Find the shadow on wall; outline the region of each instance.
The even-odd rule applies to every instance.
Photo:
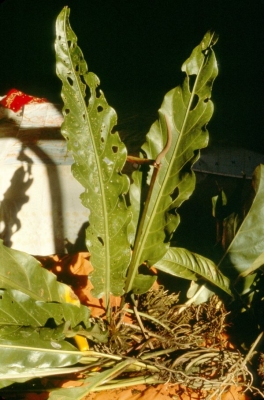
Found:
[[[18,156],[18,160],[23,163],[14,173],[10,183],[9,187],[4,194],[3,199],[0,204],[0,224],[1,228],[0,233],[0,237],[3,241],[4,245],[11,247],[12,243],[11,238],[14,233],[21,229],[21,222],[18,216],[19,211],[22,209],[23,205],[29,201],[29,196],[26,195],[26,192],[33,182],[32,173],[32,159],[24,153],[24,148],[23,144],[21,150]],[[4,168],[1,170],[4,171]]]
[[[18,130],[18,132],[10,143],[10,146],[6,146],[7,152],[3,156],[4,161],[1,169],[3,175],[7,172],[9,168],[14,169],[15,165],[21,164],[15,171],[10,181],[10,185],[3,195],[3,199],[0,204],[0,237],[3,241],[5,245],[10,247],[13,245],[12,236],[24,227],[21,225],[27,223],[24,217],[23,222],[19,217],[19,213],[25,204],[30,202],[30,197],[27,193],[35,180],[42,177],[36,175],[36,166],[33,164],[41,164],[45,167],[49,190],[45,193],[46,199],[40,197],[38,213],[43,213],[43,203],[48,202],[51,206],[51,211],[50,215],[52,227],[54,247],[55,252],[61,252],[64,247],[64,234],[62,212],[63,206],[61,185],[56,163],[44,148],[50,145],[48,144],[51,139],[50,146],[54,146],[54,140],[64,140],[54,128],[36,129],[28,129]],[[35,232],[44,228],[37,225],[31,228]],[[10,140],[10,135],[9,138],[1,138],[0,140]],[[26,214],[29,220],[31,211]],[[28,240],[33,240],[29,236]],[[2,176],[2,181],[4,180],[4,176]]]

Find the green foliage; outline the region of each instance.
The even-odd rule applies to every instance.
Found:
[[[108,305],[109,294],[120,295],[132,292],[139,294],[149,290],[155,278],[137,273],[139,268],[143,262],[150,266],[155,264],[162,269],[163,259],[169,248],[169,241],[180,221],[176,210],[193,192],[195,185],[195,175],[191,167],[198,159],[200,149],[208,145],[208,133],[206,127],[213,113],[213,105],[211,99],[212,86],[217,73],[217,64],[212,48],[218,39],[214,32],[208,32],[183,65],[182,70],[186,75],[183,84],[167,93],[159,111],[159,118],[152,126],[147,136],[140,155],[139,164],[144,159],[144,165],[132,175],[133,182],[130,186],[128,177],[121,172],[127,156],[125,147],[118,135],[113,129],[116,123],[116,113],[107,103],[103,93],[98,90],[99,78],[89,71],[81,50],[77,44],[77,39],[69,24],[69,10],[66,6],[57,18],[56,28],[57,36],[56,40],[57,74],[62,82],[62,98],[64,102],[62,132],[75,161],[72,170],[74,175],[83,186],[85,190],[81,197],[82,203],[88,208],[89,224],[86,234],[86,241],[94,271],[91,277],[94,287],[94,294],[99,297],[105,296]],[[194,274],[205,276],[197,266],[205,263],[197,254],[195,268],[193,263],[182,265],[182,276],[188,279]],[[212,263],[207,263],[207,273],[212,267],[211,281],[229,293],[225,279]],[[180,264],[166,263],[167,272],[173,274]],[[131,206],[127,206],[125,196],[128,192]],[[150,165],[147,178],[145,168],[146,163]],[[148,195],[143,198],[147,187]]]
[[[0,258],[1,262],[0,277],[0,287],[7,289],[16,289],[26,294],[35,300],[44,301],[50,301],[65,302],[70,294],[71,290],[68,286],[57,282],[57,278],[54,274],[50,273],[41,267],[40,263],[33,257],[23,252],[10,249],[3,245],[3,241],[0,239]]]
[[[34,257],[22,252],[5,247],[0,240],[0,280],[1,284],[0,295],[0,348],[1,354],[0,377],[0,389],[15,382],[25,382],[34,376],[39,377],[55,374],[66,373],[67,368],[77,364],[82,356],[76,347],[70,343],[67,339],[79,334],[93,340],[105,341],[106,337],[90,324],[90,310],[79,302],[69,286],[59,282],[54,274],[44,269]],[[79,368],[74,367],[74,372],[79,370]]]
[[[224,244],[228,243],[220,260],[217,264],[217,270],[222,272],[225,276],[226,281],[230,280],[229,287],[235,295],[244,296],[242,308],[246,304],[250,305],[256,291],[256,286],[259,285],[259,277],[256,272],[262,273],[264,262],[263,252],[264,254],[264,210],[263,206],[264,184],[264,165],[259,165],[255,170],[252,177],[252,193],[245,203],[243,216],[241,212],[233,212],[224,219],[224,227],[223,238]],[[196,285],[196,291],[200,290],[199,296],[194,297],[196,305],[201,301],[205,301],[214,293],[205,287],[201,292],[201,285]],[[226,197],[223,205],[229,204]],[[221,196],[226,196],[222,192]]]
[[[263,268],[264,254],[263,170],[264,165],[256,169],[253,180],[255,196],[243,222],[234,214],[226,220],[230,244],[218,266],[208,259],[185,249],[170,247],[170,240],[180,221],[177,210],[191,195],[195,187],[195,176],[192,167],[199,157],[201,149],[208,145],[207,125],[213,113],[213,104],[211,100],[212,85],[217,75],[217,64],[212,48],[217,40],[215,33],[209,31],[181,68],[185,75],[183,83],[166,94],[158,113],[158,119],[151,127],[137,162],[141,166],[132,174],[132,184],[122,170],[127,159],[127,151],[118,134],[114,129],[117,122],[116,113],[108,104],[102,91],[98,90],[99,80],[88,68],[69,22],[69,10],[66,6],[57,18],[56,27],[56,41],[57,73],[62,82],[62,98],[64,102],[62,132],[74,159],[72,173],[84,188],[81,201],[88,210],[89,224],[86,233],[86,241],[94,270],[92,277],[95,297],[105,296],[108,307],[111,293],[117,296],[129,293],[141,294],[147,291],[156,278],[139,272],[140,265],[155,266],[163,272],[193,281],[189,293],[196,302],[206,301],[212,292],[206,286],[206,281],[233,297],[232,284],[235,278],[243,288],[238,293],[243,294],[252,289],[257,270]],[[85,358],[69,340],[77,334],[99,342],[106,342],[108,332],[102,332],[98,325],[91,326],[89,309],[81,305],[68,286],[58,282],[55,276],[41,267],[38,261],[25,253],[6,248],[0,240],[0,348],[1,352],[0,389],[15,382],[24,382],[32,378],[81,371],[83,367],[73,367],[76,363],[92,361],[98,366],[98,355],[94,358],[88,353]],[[56,390],[51,394],[50,399],[80,398],[109,380],[118,385],[116,376],[136,362],[133,358],[123,359],[112,354],[107,362],[108,369],[102,372],[89,374],[81,387]],[[140,361],[136,367],[148,368]],[[199,285],[202,279],[204,286]]]
[[[225,221],[228,226],[228,232],[229,236],[228,241],[230,243],[218,265],[221,270],[228,276],[233,279],[236,279],[239,274],[245,272],[261,254],[264,250],[264,243],[263,239],[264,235],[264,209],[263,205],[264,187],[264,165],[260,165],[255,170],[252,179],[252,184],[254,195],[252,202],[243,220],[240,221],[237,214],[233,214],[229,217]]]
[[[57,36],[56,42],[57,72],[63,83],[62,96],[64,103],[62,133],[68,142],[68,147],[74,158],[75,162],[72,167],[73,176],[84,186],[85,190],[81,197],[82,203],[89,211],[89,225],[86,232],[87,240],[87,245],[91,254],[94,271],[93,277],[94,295],[99,297],[105,294],[108,302],[108,293],[119,295],[123,293],[123,284],[126,271],[131,255],[127,234],[127,226],[131,218],[131,214],[127,208],[124,195],[129,189],[129,178],[121,173],[127,156],[126,148],[119,138],[118,134],[113,132],[117,119],[115,111],[108,105],[102,92],[97,90],[99,83],[98,77],[89,71],[81,51],[77,45],[77,39],[69,24],[69,9],[64,8],[57,20],[56,26]]]
[[[89,328],[89,318],[90,314],[88,308],[83,306],[78,306],[68,303],[61,303],[36,301],[22,292],[15,290],[4,290],[0,289],[0,327],[7,324],[10,325],[40,327],[45,325],[49,319],[53,319],[57,326],[66,321],[70,322],[73,328],[82,322]],[[39,271],[43,270],[40,266]]]
[[[202,277],[204,280],[209,282],[214,285],[217,286],[231,296],[232,296],[229,279],[224,276],[218,269],[212,261],[206,258],[191,252],[185,249],[181,248],[173,248],[171,247],[159,262],[156,263],[155,266],[162,271],[176,276],[194,281],[196,281]]]

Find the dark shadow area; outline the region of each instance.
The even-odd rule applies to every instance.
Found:
[[[89,223],[87,220],[81,227],[79,231],[75,242],[73,243],[71,243],[66,237],[65,240],[65,247],[67,251],[68,254],[74,254],[74,253],[87,251],[87,248],[85,243],[86,239],[86,230],[89,225]]]
[[[3,241],[4,245],[11,247],[12,245],[11,236],[21,228],[21,222],[18,217],[19,212],[25,203],[29,202],[29,197],[25,194],[33,182],[33,179],[31,171],[32,169],[32,159],[24,153],[24,146],[22,146],[21,150],[18,157],[18,160],[23,162],[23,165],[16,170],[10,182],[10,186],[9,187],[4,194],[4,198],[0,204],[0,221],[3,225],[3,228],[0,234],[0,237]]]

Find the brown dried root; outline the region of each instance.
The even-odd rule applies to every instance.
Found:
[[[232,386],[237,385],[242,387],[246,390],[253,390],[253,377],[247,367],[247,363],[253,353],[253,349],[245,358],[228,342],[226,332],[226,319],[227,313],[222,303],[217,296],[213,296],[209,301],[198,306],[190,305],[182,313],[178,313],[178,294],[168,294],[162,287],[157,290],[150,291],[138,298],[138,306],[137,311],[144,326],[144,335],[132,310],[125,310],[132,315],[132,323],[120,323],[119,315],[113,317],[110,329],[110,338],[107,345],[97,344],[94,348],[102,353],[116,354],[122,357],[132,357],[159,371],[155,373],[159,381],[181,384],[194,389],[213,391],[208,398],[213,400],[213,396],[220,396]],[[125,378],[146,375],[148,368],[128,374]]]

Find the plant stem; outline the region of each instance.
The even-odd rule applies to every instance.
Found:
[[[154,186],[161,164],[162,160],[171,147],[172,139],[172,133],[166,115],[163,115],[166,124],[167,132],[167,140],[165,146],[162,150],[157,156],[155,161],[153,165],[154,167],[147,196],[139,223],[138,229],[137,229],[135,242],[131,261],[128,270],[124,292],[128,293],[132,290],[135,277],[138,271],[138,268],[144,260],[140,260],[142,251],[141,250],[142,245],[141,242],[145,226],[146,218],[147,213]],[[122,302],[122,306],[124,305]]]

